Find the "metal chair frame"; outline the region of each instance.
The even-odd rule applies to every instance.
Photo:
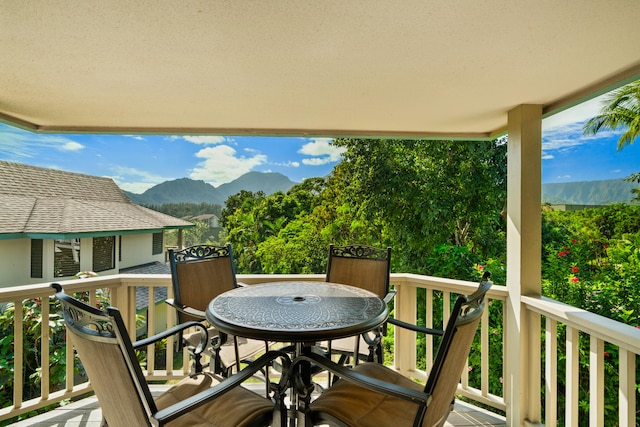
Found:
[[[391,247],[381,248],[356,244],[341,246],[331,244],[329,248],[326,276],[326,282],[341,283],[362,288],[373,292],[382,298],[388,305],[395,295],[395,290],[390,290],[390,277]],[[382,338],[386,333],[386,323],[375,330],[361,335],[361,339],[354,339],[354,349],[336,348],[333,343],[328,343],[328,351],[334,354],[340,354],[340,364],[347,363],[349,358],[353,357],[355,365],[361,360],[383,362]],[[376,275],[381,265],[383,271],[380,277],[373,277],[361,271],[368,268]],[[368,350],[366,354],[360,352],[361,343],[365,345]]]
[[[195,350],[202,352],[207,342],[207,329],[200,322],[192,321],[181,324],[153,336],[132,343],[130,339],[120,312],[117,308],[109,307],[103,311],[86,304],[64,293],[62,286],[56,282],[51,286],[62,306],[62,315],[69,333],[96,393],[103,412],[103,424],[112,427],[135,425],[161,426],[173,420],[179,425],[191,425],[190,419],[177,420],[193,411],[206,410],[207,405],[221,405],[229,410],[242,411],[235,401],[256,403],[262,410],[241,415],[243,425],[254,427],[268,425],[286,426],[287,411],[284,402],[285,388],[288,381],[290,359],[285,353],[272,351],[265,354],[238,373],[228,378],[223,378],[210,373],[200,373],[176,385],[166,393],[172,395],[159,410],[156,402],[159,398],[153,399],[135,352],[168,337],[179,333],[187,328],[197,328],[202,336],[201,344]],[[279,384],[271,384],[272,397],[267,399],[239,386],[278,357],[282,359],[283,375]],[[197,388],[190,381],[196,378],[203,378],[205,385],[211,383],[213,387]],[[106,366],[91,355],[105,358],[121,366]],[[184,400],[166,405],[167,402],[173,402],[177,396],[185,396]],[[128,373],[109,371],[117,368],[124,369]],[[222,426],[212,420],[210,426]]]
[[[486,272],[475,293],[468,296],[459,296],[454,303],[451,315],[444,331],[425,329],[442,336],[438,351],[424,388],[391,369],[377,363],[365,362],[352,368],[341,365],[316,354],[311,354],[294,361],[293,371],[301,361],[310,362],[334,374],[339,380],[305,409],[306,425],[328,424],[339,427],[364,427],[384,425],[386,416],[393,417],[393,424],[399,427],[421,427],[443,426],[453,407],[457,387],[482,315],[486,307],[485,296],[491,286],[490,273]],[[398,408],[399,414],[389,415],[390,408]],[[412,330],[424,332],[425,328],[411,326]],[[397,326],[410,325],[398,321]],[[367,415],[358,419],[360,413]]]

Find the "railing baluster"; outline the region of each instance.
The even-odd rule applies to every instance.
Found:
[[[72,339],[72,335],[65,332],[66,341],[65,374],[66,391],[70,392],[74,389],[75,383],[75,374],[74,376],[75,368],[75,357],[73,344]]]
[[[50,386],[50,361],[49,344],[50,336],[49,317],[50,307],[48,301],[48,296],[40,296],[41,316],[42,316],[41,325],[41,341],[40,345],[41,359],[41,397],[43,400],[47,400],[49,396]]]
[[[546,317],[545,332],[545,418],[544,416],[546,427],[553,427],[557,425],[557,361],[558,357],[557,352],[557,321]]]
[[[155,334],[155,288],[152,286],[148,286],[147,316],[146,320],[147,326],[147,336],[151,336]],[[147,375],[152,376],[155,370],[155,345],[152,344],[147,347]]]
[[[579,331],[573,327],[567,326],[566,331],[566,388],[565,393],[566,399],[565,403],[566,415],[566,420],[565,425],[569,427],[578,427],[579,391]]]
[[[481,395],[487,398],[489,390],[489,311],[488,309],[483,312],[481,320],[481,335],[480,339],[481,345]]]
[[[23,326],[23,302],[21,301],[15,301],[14,330],[14,407],[19,409],[22,405],[23,399],[23,341],[24,337]]]
[[[589,413],[589,424],[592,426],[600,426],[604,425],[604,341],[594,336],[590,336],[590,348],[589,391],[590,400]]]
[[[433,296],[433,289],[427,289],[425,293],[425,303],[426,311],[425,315],[426,327],[430,328],[434,328],[433,315],[434,311]],[[425,340],[426,352],[425,354],[426,358],[426,370],[429,371],[433,365],[434,343],[434,335],[427,335]]]
[[[636,399],[635,371],[636,359],[636,355],[629,351],[620,349],[619,356],[619,412],[620,416],[619,423],[619,427],[630,427],[635,425]]]
[[[174,354],[175,348],[175,339],[173,335],[167,339],[166,349],[167,347],[166,356],[166,371],[167,375],[173,375]],[[167,330],[174,325],[174,310],[168,308],[170,307],[165,307],[166,317],[167,321],[165,326]],[[167,290],[167,298],[173,298],[173,290],[170,285]]]

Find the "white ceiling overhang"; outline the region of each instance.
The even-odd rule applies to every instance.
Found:
[[[640,77],[640,0],[532,1],[370,0],[296,1],[290,0],[254,1],[49,1],[45,2],[0,0],[0,120],[37,132],[88,132],[265,135],[386,136],[468,138],[489,138],[505,132],[508,111],[521,104],[542,105],[546,116]]]

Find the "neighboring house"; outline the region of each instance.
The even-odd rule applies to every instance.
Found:
[[[195,216],[194,216],[188,219],[191,221],[198,221],[203,222],[207,224],[209,228],[218,228],[220,227],[219,222],[219,218],[214,214],[203,214]]]
[[[47,282],[69,278],[82,271],[92,271],[102,275],[115,274],[124,269],[156,262],[165,263],[163,230],[193,227],[192,223],[139,206],[131,202],[112,179],[0,161],[0,273],[0,287]]]

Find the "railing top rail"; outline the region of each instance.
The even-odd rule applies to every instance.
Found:
[[[28,299],[37,296],[53,295],[53,290],[50,286],[50,282],[9,287],[0,287],[0,302],[8,302]],[[109,276],[80,279],[61,280],[60,282],[64,287],[70,291],[85,291],[108,287],[118,287],[122,285],[121,275],[111,275]]]
[[[624,324],[597,314],[589,312],[555,300],[545,297],[522,296],[521,300],[524,306],[528,309],[542,315],[560,322],[624,349],[640,355],[640,328],[633,326]]]
[[[478,286],[478,282],[467,281],[444,278],[407,273],[391,273],[391,285],[405,285],[423,288],[427,288],[460,294],[469,294],[475,291]],[[494,286],[488,291],[487,296],[493,299],[506,300],[508,293],[506,286],[499,286]]]

